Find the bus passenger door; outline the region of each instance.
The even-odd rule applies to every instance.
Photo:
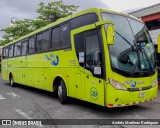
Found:
[[[79,99],[86,100],[85,93],[84,75],[84,54],[85,50],[84,43],[84,33],[86,32],[80,32],[82,33],[77,33],[73,36],[72,40],[74,37],[74,41],[71,42],[74,42],[76,57],[77,63],[79,63],[78,66],[79,67],[75,69],[75,76],[74,74],[75,80],[75,98]]]
[[[77,99],[81,99],[82,97],[82,74],[80,73],[75,73],[75,96]]]
[[[79,64],[78,68],[75,71],[75,97],[79,99],[85,100],[96,104],[103,105],[104,105],[104,79],[103,81],[104,76],[104,72],[102,64],[102,54],[103,54],[101,49],[102,46],[100,38],[100,29],[86,30],[86,31],[81,28],[79,29],[72,31],[72,41],[74,44],[76,55],[77,60]]]
[[[93,30],[86,32],[85,37],[85,75],[84,79],[85,78],[86,96],[86,100],[93,103],[101,105],[104,105],[104,82],[103,78],[104,70],[102,62],[102,56],[103,52],[101,45],[102,47],[100,36],[100,29],[97,29]]]

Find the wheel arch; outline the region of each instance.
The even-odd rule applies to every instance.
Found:
[[[56,75],[54,79],[53,80],[53,86],[52,84],[53,88],[52,86],[52,91],[57,93],[58,86],[58,82],[61,80],[63,80],[63,81],[65,84],[67,92],[67,97],[68,95],[68,88],[66,79],[61,75]]]
[[[12,74],[13,77],[13,73],[11,72],[9,72],[9,81]]]

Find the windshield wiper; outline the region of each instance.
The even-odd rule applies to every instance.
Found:
[[[116,33],[122,38],[133,48],[132,44],[131,44],[126,38],[116,31],[114,32]]]
[[[134,47],[126,38],[116,31],[115,32],[123,39],[131,46],[132,50],[132,52],[136,49]],[[138,59],[135,65],[136,66],[134,66],[132,71],[130,71],[130,74],[134,74],[136,68],[139,63],[140,65],[140,58],[137,52]],[[133,41],[135,45],[135,41],[133,39]],[[136,50],[138,53],[137,49]]]

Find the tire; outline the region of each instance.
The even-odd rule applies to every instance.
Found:
[[[11,74],[9,78],[10,86],[13,87],[15,86],[14,79],[13,80],[13,75]]]
[[[62,79],[59,83],[58,88],[58,94],[59,100],[61,104],[66,104],[67,102],[67,93],[66,86],[63,80]]]

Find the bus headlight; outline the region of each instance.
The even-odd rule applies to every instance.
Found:
[[[126,90],[128,89],[124,86],[126,85],[121,84],[123,83],[117,82],[117,81],[113,79],[109,79],[110,84],[116,89],[119,90]]]
[[[158,83],[157,79],[152,83],[152,87],[156,87],[154,86],[158,85]]]

